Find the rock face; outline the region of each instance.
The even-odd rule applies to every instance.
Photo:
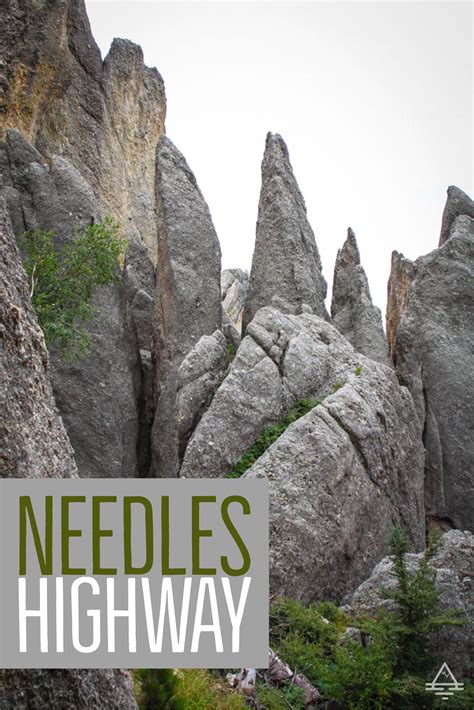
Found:
[[[154,322],[156,357],[156,381],[159,387],[156,403],[156,413],[152,431],[152,475],[162,477],[178,476],[180,447],[177,422],[178,370],[185,357],[203,335],[211,335],[221,327],[220,263],[221,259],[219,243],[207,205],[197,185],[196,180],[183,157],[170,140],[162,136],[157,147],[156,185],[159,227],[158,234],[158,262]]]
[[[443,214],[441,230],[438,246],[442,246],[450,237],[451,231],[456,219],[460,215],[466,215],[474,219],[474,203],[469,196],[456,186],[449,186],[447,193],[447,199]]]
[[[26,278],[10,223],[5,197],[2,190],[0,196],[0,213],[1,259],[0,264],[1,300],[0,307],[2,367],[2,420],[0,464],[2,477],[69,477],[77,475],[72,449],[57,411],[49,379],[49,362],[42,332],[37,323],[30,303]]]
[[[397,251],[393,251],[391,259],[391,270],[388,283],[387,296],[386,323],[387,337],[389,348],[389,353],[392,360],[396,365],[396,342],[397,332],[402,315],[406,307],[412,282],[416,274],[417,267],[415,263],[406,258]]]
[[[373,305],[365,272],[360,262],[360,256],[354,232],[349,227],[347,238],[342,248],[338,252],[334,272],[331,312],[333,323],[337,328],[359,352],[373,359],[387,364],[389,363],[387,342],[383,329],[380,310]]]
[[[124,291],[120,284],[98,290],[94,301],[98,312],[90,328],[93,341],[92,353],[77,363],[70,363],[53,350],[51,354],[51,376],[56,400],[74,450],[80,475],[85,477],[102,476],[134,476],[137,472],[137,448],[138,426],[137,402],[140,379],[137,344],[128,317]],[[44,164],[40,155],[18,132],[9,129],[6,142],[0,145],[0,158],[10,214],[12,214],[16,234],[38,227],[54,231],[58,244],[71,239],[77,229],[100,219],[101,209],[91,187],[74,167],[64,158],[52,155],[50,168]]]
[[[425,479],[427,515],[439,526],[472,529],[474,522],[472,504],[472,469],[474,458],[474,421],[473,416],[474,386],[472,375],[474,368],[474,220],[466,216],[458,216],[452,229],[450,238],[439,248],[415,262],[416,274],[411,285],[405,309],[402,314],[397,332],[395,350],[397,373],[401,382],[410,389],[416,405],[419,420],[424,428],[424,442],[426,449],[426,466]]]
[[[227,341],[222,331],[216,330],[211,336],[207,335],[202,336],[180,365],[178,372],[177,409],[178,433],[180,447],[180,458],[182,458],[186,444],[220,384],[229,365],[229,358],[227,350]]]
[[[265,306],[274,306],[283,312],[296,314],[309,310],[322,317],[326,316],[324,301],[328,288],[321,272],[321,263],[313,232],[307,218],[305,203],[293,173],[287,148],[280,135],[268,133],[262,167],[262,183],[259,205],[255,248],[250,276],[249,292],[244,311],[243,324],[244,331],[259,309]]]
[[[11,227],[5,197],[2,190],[0,196],[0,232],[1,248],[0,271],[0,311],[2,362],[2,423],[0,457],[0,477],[73,477],[77,475],[72,448],[56,408],[48,373],[48,357],[42,333],[36,321],[29,298],[27,281]],[[99,707],[106,697],[109,708],[136,708],[130,677],[126,671],[106,670],[0,670],[0,707],[5,708],[56,708],[71,707],[86,708]]]
[[[240,269],[227,269],[222,271],[221,280],[221,292],[223,307],[231,321],[237,329],[240,334],[242,330],[242,325],[243,311],[248,292],[249,284],[249,277],[247,272]]]
[[[316,598],[339,600],[362,581],[386,552],[388,532],[398,521],[407,529],[417,549],[423,546],[424,534],[423,473],[424,459],[421,429],[410,393],[399,385],[394,371],[359,354],[335,328],[321,318],[308,314],[297,316],[280,314],[276,309],[264,308],[259,311],[250,325],[229,371],[196,429],[186,450],[181,472],[186,477],[208,477],[226,474],[252,445],[264,428],[281,420],[286,412],[301,398],[315,398],[323,402],[289,427],[245,475],[266,476],[270,484],[271,590],[309,601]]]
[[[7,128],[17,128],[47,159],[56,153],[66,158],[78,169],[108,209],[131,234],[145,243],[152,258],[156,259],[156,225],[153,212],[154,198],[154,152],[159,136],[163,133],[166,108],[163,81],[156,69],[145,68],[141,48],[125,40],[115,40],[104,62],[92,35],[83,0],[51,0],[47,5],[30,0],[20,3],[9,0],[2,15],[3,59],[0,76],[3,96],[0,117],[0,134]]]
[[[421,426],[409,391],[400,386],[392,369],[360,355],[333,326],[313,314],[285,315],[273,308],[262,308],[250,325],[227,375],[197,427],[187,447],[181,471],[185,477],[208,477],[225,475],[252,445],[264,428],[281,420],[286,412],[301,398],[313,398],[323,402],[287,429],[245,475],[266,476],[270,484],[271,590],[308,601],[317,598],[339,600],[369,574],[374,565],[387,551],[387,539],[391,527],[399,522],[407,529],[417,549],[424,545],[423,473],[424,457]]]
[[[440,606],[444,609],[457,609],[462,613],[463,626],[447,627],[436,632],[432,640],[433,651],[444,659],[457,677],[473,676],[472,660],[474,656],[473,628],[474,624],[474,599],[472,585],[472,571],[474,563],[474,536],[468,532],[453,530],[444,534],[431,564],[435,574],[435,584],[440,594]],[[374,617],[381,608],[392,605],[391,601],[383,598],[380,593],[382,588],[393,589],[396,585],[396,579],[393,573],[393,560],[387,556],[377,564],[370,577],[353,593],[345,601],[348,613],[365,614]],[[408,554],[407,559],[408,568],[414,571],[418,564],[421,554]]]

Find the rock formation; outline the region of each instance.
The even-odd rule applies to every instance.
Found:
[[[177,400],[178,382],[178,369],[186,356],[203,335],[211,335],[221,327],[222,316],[220,286],[220,247],[207,205],[197,185],[196,180],[183,157],[170,140],[162,136],[158,144],[156,167],[156,185],[158,216],[158,260],[154,323],[156,355],[156,380],[158,388],[156,403],[156,413],[152,431],[152,474],[161,477],[177,477],[179,469],[179,448]]]
[[[467,216],[458,216],[452,228],[449,239],[439,248],[415,261],[415,273],[396,334],[395,353],[397,373],[401,382],[408,387],[414,398],[420,423],[424,428],[424,442],[426,449],[426,506],[428,516],[442,527],[473,528],[472,487],[472,466],[474,459],[474,422],[473,417],[474,387],[472,375],[474,368],[474,220]],[[390,280],[395,283],[396,275]]]
[[[221,280],[221,295],[224,309],[230,320],[241,334],[242,326],[243,311],[248,292],[249,284],[249,277],[247,272],[240,269],[227,269],[222,271]]]
[[[445,533],[442,537],[437,552],[432,560],[431,565],[435,572],[435,585],[440,594],[440,605],[442,609],[457,609],[461,614],[462,625],[440,628],[434,635],[432,641],[433,651],[444,659],[448,659],[449,666],[457,677],[472,676],[472,660],[474,656],[474,598],[472,587],[472,570],[474,563],[474,536],[468,532],[455,530]],[[392,604],[381,596],[382,588],[393,589],[396,583],[396,579],[393,573],[393,561],[389,556],[378,563],[369,578],[352,594],[345,601],[346,607],[342,610],[352,613],[374,616],[383,608]],[[408,569],[415,571],[421,554],[409,554],[406,558]]]
[[[327,315],[324,303],[327,286],[321,271],[321,263],[313,232],[307,218],[304,200],[293,173],[287,148],[280,135],[268,133],[266,140],[266,146],[262,166],[262,183],[259,205],[255,248],[250,276],[249,291],[243,315],[244,331],[259,309],[265,306],[274,306],[283,312],[297,314],[307,310],[323,317]]]
[[[141,48],[126,40],[115,40],[104,62],[92,35],[83,0],[53,0],[46,5],[29,0],[19,3],[9,0],[2,16],[3,56],[0,78],[3,94],[0,117],[0,134],[7,128],[17,128],[47,159],[55,154],[65,157],[77,168],[107,208],[131,234],[142,240],[147,245],[151,258],[156,259],[156,225],[153,212],[154,200],[154,152],[159,136],[163,133],[166,108],[163,82],[157,70],[145,67]]]
[[[137,402],[140,379],[137,345],[127,315],[124,290],[117,284],[97,292],[94,302],[98,312],[90,327],[93,343],[92,352],[78,363],[69,363],[53,349],[51,355],[51,376],[56,400],[74,449],[80,476],[134,476],[137,472],[137,448],[138,426]],[[101,208],[90,186],[76,169],[64,158],[52,155],[50,168],[44,164],[39,153],[16,131],[8,130],[6,143],[0,144],[0,159],[10,213],[13,215],[16,234],[36,228],[52,230],[58,243],[71,239],[77,229],[100,219]]]
[[[56,408],[49,379],[49,362],[42,332],[37,323],[29,298],[27,281],[11,227],[4,194],[0,190],[0,239],[1,247],[0,274],[0,309],[2,362],[1,367],[1,393],[2,411],[0,461],[0,477],[73,477],[77,475],[72,448]],[[106,670],[0,670],[0,707],[5,708],[17,708],[72,707],[84,708],[98,707],[105,697],[109,707],[130,710],[137,707],[130,678],[126,671]]]
[[[354,232],[349,227],[346,242],[338,252],[334,272],[333,289],[331,309],[331,315],[333,323],[337,328],[359,352],[373,359],[389,364],[387,342],[383,329],[381,314],[379,309],[373,305],[366,275],[360,261],[360,256]]]
[[[449,186],[447,192],[447,199],[442,218],[442,224],[438,247],[442,246],[450,237],[452,228],[458,215],[466,215],[474,219],[474,203],[469,196],[456,186]]]
[[[401,318],[407,304],[411,285],[416,273],[417,268],[415,263],[406,258],[399,252],[393,251],[391,257],[391,270],[388,283],[387,294],[386,323],[387,337],[389,349],[389,354],[394,364],[396,364],[396,342],[397,332]]]
[[[301,398],[313,398],[323,402],[291,426],[257,461],[246,476],[268,476],[270,487],[271,592],[287,594],[303,599],[328,598],[339,600],[369,574],[374,564],[386,552],[389,529],[398,521],[405,526],[418,550],[424,541],[423,472],[424,457],[421,429],[410,393],[400,386],[392,369],[360,355],[333,326],[315,315],[285,315],[273,308],[262,308],[250,325],[227,375],[197,427],[186,450],[180,475],[202,477],[225,475],[247,451],[264,428],[281,420],[286,412]]]

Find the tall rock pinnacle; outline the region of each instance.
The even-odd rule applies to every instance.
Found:
[[[460,215],[466,215],[474,219],[474,202],[469,196],[456,186],[449,186],[447,192],[447,199],[442,218],[442,223],[440,237],[438,246],[442,246],[450,237],[452,228],[456,219]]]
[[[334,271],[334,275],[331,314],[335,326],[359,352],[375,360],[388,364],[388,352],[387,341],[383,330],[381,314],[379,309],[373,305],[365,272],[360,262],[360,257],[356,239],[354,232],[349,228],[346,240],[342,248],[338,252]]]
[[[179,444],[177,430],[177,402],[178,370],[185,357],[203,335],[211,335],[221,327],[221,254],[218,240],[209,210],[194,177],[184,158],[168,138],[162,135],[158,144],[156,162],[156,190],[158,214],[158,250],[157,283],[154,324],[157,394],[156,413],[152,431],[152,475],[159,477],[178,476],[179,466]]]
[[[262,183],[259,205],[255,247],[250,277],[249,292],[242,321],[244,330],[259,309],[265,306],[273,306],[286,313],[299,314],[308,306],[315,314],[323,317],[327,316],[324,304],[327,286],[321,271],[321,263],[313,232],[307,218],[305,203],[293,173],[286,144],[278,134],[268,133],[262,167]]]

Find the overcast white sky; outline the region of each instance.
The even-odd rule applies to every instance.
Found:
[[[223,266],[250,268],[260,185],[260,167],[266,131],[280,132],[287,143],[295,174],[306,201],[309,219],[315,232],[326,278],[331,283],[334,260],[350,225],[355,231],[375,303],[384,310],[391,251],[396,249],[412,259],[436,247],[447,185],[454,183],[472,195],[473,181],[473,27],[471,3],[439,2],[182,2],[87,0],[87,7],[94,35],[105,57],[113,37],[127,37],[143,47],[146,64],[157,67],[165,80],[168,105],[167,134],[185,156],[210,207],[223,252]]]

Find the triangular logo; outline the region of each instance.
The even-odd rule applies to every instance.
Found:
[[[425,687],[427,691],[433,691],[435,695],[440,696],[443,700],[447,700],[457,691],[461,691],[465,688],[463,683],[458,683],[455,677],[446,662],[444,662],[435,677],[431,683],[426,683]]]

